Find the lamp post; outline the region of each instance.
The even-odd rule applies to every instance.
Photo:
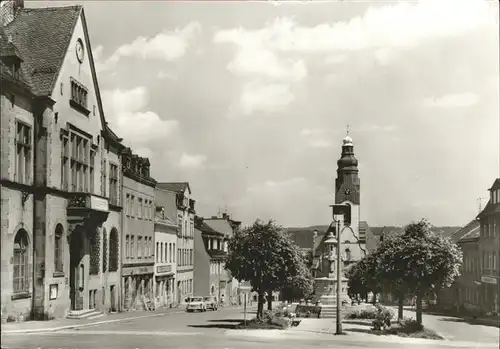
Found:
[[[342,334],[342,324],[340,316],[340,308],[341,306],[340,301],[341,279],[341,241],[340,236],[342,232],[340,230],[340,224],[341,218],[335,220],[336,216],[342,216],[342,218],[350,215],[350,205],[331,205],[332,209],[332,217],[337,226],[336,233],[337,231],[337,265],[336,276],[337,280],[336,309],[336,335]]]
[[[313,237],[312,252],[311,269],[311,273],[313,277],[315,277],[315,273],[314,264],[315,253],[316,239],[318,235],[318,231],[315,229],[313,232]]]

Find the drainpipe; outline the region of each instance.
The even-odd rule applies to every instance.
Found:
[[[32,197],[33,205],[33,218],[32,241],[32,283],[31,312],[31,317],[34,321],[36,313],[35,310],[36,303],[35,302],[35,295],[36,273],[35,269],[36,257],[36,228],[36,203],[35,192],[33,192],[33,199]],[[40,124],[39,108],[35,108],[37,116],[38,117],[34,117],[33,148],[33,162],[32,166],[33,174],[32,173],[33,181],[33,187],[36,187],[36,166],[38,146],[39,122]],[[43,114],[42,112],[41,118],[43,118]]]

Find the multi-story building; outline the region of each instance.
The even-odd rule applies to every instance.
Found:
[[[154,199],[156,182],[150,175],[150,164],[148,159],[140,157],[132,153],[131,148],[122,151],[123,173],[123,179],[122,198],[124,205],[122,217],[123,221],[122,246],[122,305],[124,310],[144,309],[154,298],[154,266],[155,260],[154,243],[155,231],[154,227],[155,211]]]
[[[118,197],[120,177],[114,174],[114,166],[120,169],[120,141],[107,125],[104,115],[84,11],[81,6],[28,9],[19,1],[2,1],[0,10],[2,23],[1,44],[2,77],[1,103],[1,199],[2,255],[2,319],[19,320],[28,318],[43,319],[62,317],[75,310],[78,314],[94,309],[105,311],[117,309],[119,264],[120,208]]]
[[[203,221],[209,227],[213,230],[223,234],[223,238],[214,241],[219,241],[223,244],[220,247],[223,251],[228,251],[228,241],[234,234],[237,229],[239,229],[241,222],[234,220],[226,213],[222,213],[222,214],[208,218],[204,218]],[[219,296],[218,298],[221,303],[226,304],[237,303],[240,299],[240,292],[239,283],[232,275],[230,271],[224,268],[220,274],[221,276],[219,284]],[[220,245],[215,245],[218,249]]]
[[[205,223],[201,217],[195,217],[194,258],[194,294],[197,296],[215,296],[219,301],[221,298],[221,290],[223,295],[225,291],[220,289],[221,280],[226,281],[226,274],[224,270],[224,259],[227,254],[227,247],[226,238],[224,234],[213,229],[209,225]]]
[[[174,192],[176,194],[177,222],[178,227],[177,250],[177,263],[176,286],[177,304],[181,304],[186,303],[188,297],[193,295],[194,287],[194,278],[193,274],[194,264],[194,228],[195,206],[195,200],[190,196],[192,195],[189,183],[185,182],[170,182],[168,183],[158,183],[157,188],[163,190]]]
[[[175,193],[159,189],[155,189],[155,203],[156,207],[155,226],[155,242],[156,246],[155,253],[155,305],[160,306],[171,307],[176,305],[176,290],[175,283],[177,264],[176,266],[177,244],[177,236],[178,226],[175,221],[177,213]]]
[[[494,313],[498,314],[499,310],[500,278],[499,276],[500,270],[500,178],[497,178],[490,189],[490,198],[487,204],[477,218],[480,222],[479,252],[481,260],[481,308],[484,313]]]

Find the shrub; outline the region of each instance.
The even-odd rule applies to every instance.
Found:
[[[297,305],[295,312],[297,317],[304,317],[308,318],[310,317],[314,317],[318,318],[321,310],[321,307],[317,306]]]
[[[376,330],[381,330],[390,327],[392,318],[394,317],[394,312],[391,310],[380,305],[377,305],[377,309],[376,310],[377,312],[375,318],[372,323],[373,329]]]
[[[358,310],[352,311],[346,314],[346,318],[351,319],[375,319],[378,313],[378,309],[364,309],[362,310]]]
[[[401,327],[401,331],[405,333],[413,333],[421,331],[424,329],[422,324],[419,324],[415,319],[411,318],[404,318],[404,319],[399,322],[399,323]]]

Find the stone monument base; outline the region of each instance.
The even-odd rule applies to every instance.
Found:
[[[315,303],[319,302],[319,305],[331,306],[335,306],[337,303],[337,296],[336,292],[337,286],[337,279],[330,274],[330,277],[316,278],[314,280],[314,293],[313,302]],[[341,302],[346,302],[350,305],[351,301],[347,293],[347,280],[345,277],[341,277],[341,281],[340,298]]]

